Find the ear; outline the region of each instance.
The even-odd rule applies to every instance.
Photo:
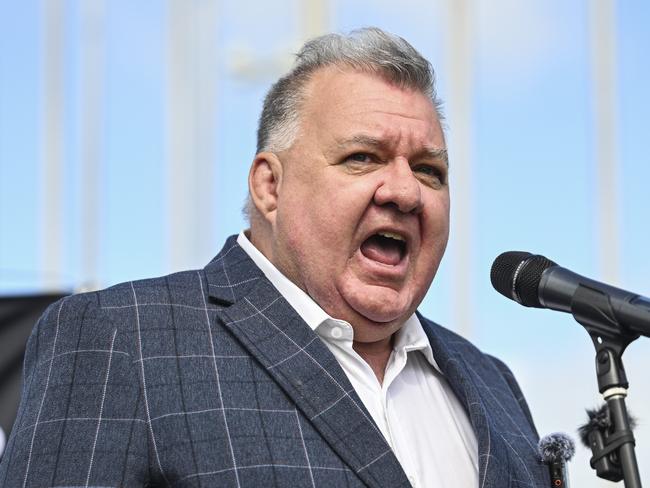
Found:
[[[282,180],[283,170],[281,162],[275,154],[270,152],[262,152],[257,154],[251,166],[248,179],[250,195],[253,203],[262,217],[270,223],[274,225],[276,213],[279,193]]]

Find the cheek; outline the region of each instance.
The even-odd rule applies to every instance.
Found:
[[[321,172],[313,172],[309,175],[311,179],[306,180],[304,175],[285,174],[285,182],[278,209],[277,224],[285,242],[294,250],[309,249],[309,256],[322,255],[333,264],[338,261],[337,257],[347,259],[357,229],[373,199],[376,183],[370,175],[354,176],[341,173],[341,168],[331,167]]]
[[[285,206],[279,209],[278,216],[278,245],[284,248],[287,253],[291,255],[299,273],[307,273],[314,268],[323,267],[319,262],[325,262],[324,256],[329,253],[328,249],[337,233],[329,231],[335,227],[331,221],[332,213],[318,201],[318,198],[306,198],[294,194],[294,198],[288,199],[284,202]]]
[[[300,218],[304,225],[312,231],[327,237],[328,242],[334,241],[339,242],[351,238],[369,205],[372,200],[372,193],[366,186],[358,184],[351,184],[347,181],[331,179],[322,182],[316,187],[312,185],[311,191],[304,195],[304,200],[294,202],[300,213]]]
[[[424,217],[427,227],[441,229],[449,229],[450,211],[450,203],[448,193],[439,193],[429,197],[425,203]]]
[[[423,250],[435,260],[440,260],[447,244],[449,233],[449,202],[448,198],[440,198],[435,200],[428,205],[424,215],[423,236]]]

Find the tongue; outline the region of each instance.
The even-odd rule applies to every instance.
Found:
[[[368,258],[387,265],[397,265],[401,260],[400,245],[392,239],[373,236],[365,241],[361,246],[360,249],[363,255]]]

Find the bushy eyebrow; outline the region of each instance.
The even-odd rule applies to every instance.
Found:
[[[343,150],[351,146],[362,146],[375,148],[382,151],[386,151],[390,148],[390,144],[383,140],[365,135],[355,135],[349,138],[337,142],[339,149]],[[443,149],[430,147],[425,147],[416,155],[419,157],[423,157],[429,159],[443,161],[448,167],[449,163],[447,149]]]

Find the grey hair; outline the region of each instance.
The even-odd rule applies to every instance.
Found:
[[[257,132],[257,152],[268,151],[278,152],[291,147],[299,128],[300,109],[306,93],[305,87],[316,70],[329,66],[347,67],[358,71],[377,74],[388,81],[401,87],[418,90],[431,99],[440,120],[442,120],[441,102],[437,97],[435,86],[435,76],[431,64],[412,46],[404,39],[375,27],[370,27],[352,31],[349,35],[327,34],[308,41],[297,54],[295,63],[290,72],[278,80],[270,89],[265,98]]]

